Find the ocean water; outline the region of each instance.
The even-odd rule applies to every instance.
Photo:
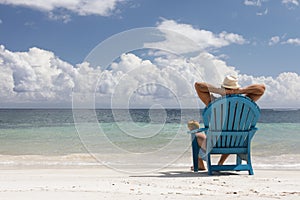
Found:
[[[21,167],[62,167],[69,166],[73,167],[105,165],[112,168],[121,169],[134,166],[144,168],[155,169],[167,166],[190,166],[191,162],[190,136],[186,133],[187,129],[186,124],[188,120],[197,119],[201,121],[199,110],[181,110],[177,109],[157,110],[138,109],[134,110],[78,110],[74,111],[66,109],[0,109],[0,168]],[[300,110],[269,110],[262,110],[261,117],[257,125],[259,129],[252,141],[253,168],[272,169],[300,169]]]

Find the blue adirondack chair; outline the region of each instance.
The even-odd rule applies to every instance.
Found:
[[[251,162],[250,146],[252,138],[257,130],[256,125],[258,119],[260,115],[260,110],[256,103],[249,98],[241,95],[228,95],[211,102],[204,110],[202,114],[203,118],[204,127],[197,130],[189,131],[191,134],[194,171],[198,172],[198,156],[200,156],[207,161],[208,174],[211,175],[213,171],[248,171],[249,175],[253,175],[253,170]],[[232,165],[212,165],[211,160],[211,154],[237,154],[236,164]],[[196,132],[205,132],[207,137],[207,151],[204,153],[199,147],[195,135]],[[242,160],[246,160],[246,164],[242,164]]]

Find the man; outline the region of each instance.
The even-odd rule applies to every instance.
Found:
[[[238,80],[236,76],[230,75],[231,76],[226,76],[220,88],[218,88],[214,86],[204,82],[196,82],[195,85],[195,89],[199,97],[206,106],[208,106],[210,102],[217,98],[212,94],[218,94],[222,96],[233,94],[243,94],[248,97],[254,101],[257,101],[264,94],[265,90],[265,86],[262,84],[253,84],[248,86],[242,89],[238,83]],[[205,152],[206,148],[206,137],[205,133],[199,132],[200,133],[196,133],[197,141],[201,149],[202,148]],[[225,161],[229,155],[230,154],[222,154],[222,155],[218,163],[218,165],[222,165]],[[201,158],[199,158],[199,166],[203,166],[203,162]]]

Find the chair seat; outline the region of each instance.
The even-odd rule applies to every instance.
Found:
[[[248,148],[213,148],[210,152],[210,154],[246,154],[248,152]]]
[[[248,164],[241,164],[239,165],[212,165],[211,168],[212,171],[245,171],[245,170],[247,171],[252,167]]]

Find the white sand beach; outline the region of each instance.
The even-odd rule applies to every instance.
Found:
[[[30,200],[35,199],[54,200],[66,199],[81,200],[98,199],[152,199],[233,199],[289,199],[293,200],[300,199],[300,171],[284,170],[286,171],[255,170],[255,176],[250,176],[245,172],[216,174],[208,177],[207,172],[192,173],[186,168],[168,168],[147,174],[131,174],[121,173],[105,167],[97,168],[50,169],[6,169],[0,171],[0,200]]]

